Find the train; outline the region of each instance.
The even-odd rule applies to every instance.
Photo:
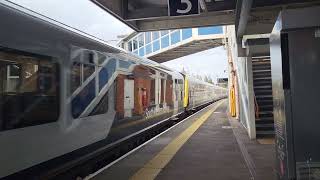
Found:
[[[196,79],[188,75],[175,71],[160,64],[125,51],[120,48],[109,45],[104,41],[49,18],[7,1],[0,1],[0,8],[0,150],[0,160],[2,164],[0,168],[0,178],[5,177],[56,158],[79,151],[84,148],[101,142],[108,144],[118,142],[130,135],[163,120],[185,112],[203,104],[227,97],[227,90],[223,88]]]

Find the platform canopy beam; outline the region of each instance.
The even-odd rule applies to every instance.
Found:
[[[270,33],[272,29],[276,17],[282,8],[294,8],[304,6],[319,4],[320,0],[199,0],[200,11],[199,15],[172,17],[174,16],[169,16],[168,0],[90,0],[98,5],[138,32],[147,31],[169,29],[179,29],[189,27],[195,27],[219,25],[226,25],[238,23],[239,29],[238,35],[253,33],[253,34],[266,33]],[[187,1],[193,2],[197,0],[185,0],[180,3]]]
[[[238,39],[242,38],[246,31],[246,26],[247,28],[248,21],[250,14],[253,2],[253,0],[237,0],[236,13],[236,20],[235,24],[236,30],[236,34]]]

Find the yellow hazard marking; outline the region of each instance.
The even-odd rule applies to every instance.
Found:
[[[223,102],[226,102],[223,100],[216,104],[213,108],[208,111],[194,122],[192,125],[185,130],[165,147],[152,159],[148,162],[138,171],[129,179],[133,180],[151,180],[156,178],[157,176],[161,171],[170,161],[178,151],[186,142],[197,130]]]

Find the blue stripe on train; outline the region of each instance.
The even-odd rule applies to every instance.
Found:
[[[94,78],[87,84],[75,98],[73,98],[72,103],[72,114],[74,118],[78,118],[92,101],[95,97],[95,78]]]
[[[107,83],[115,71],[116,69],[116,59],[111,59],[102,69],[99,73],[99,91],[103,90],[102,89]]]

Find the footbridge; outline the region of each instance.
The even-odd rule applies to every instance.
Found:
[[[208,26],[210,27],[191,28],[168,30],[157,31],[139,32],[134,32],[126,37],[120,41],[118,45],[123,48],[138,55],[155,61],[160,63],[172,60],[181,57],[192,54],[212,48],[224,45],[226,36],[226,26]]]

